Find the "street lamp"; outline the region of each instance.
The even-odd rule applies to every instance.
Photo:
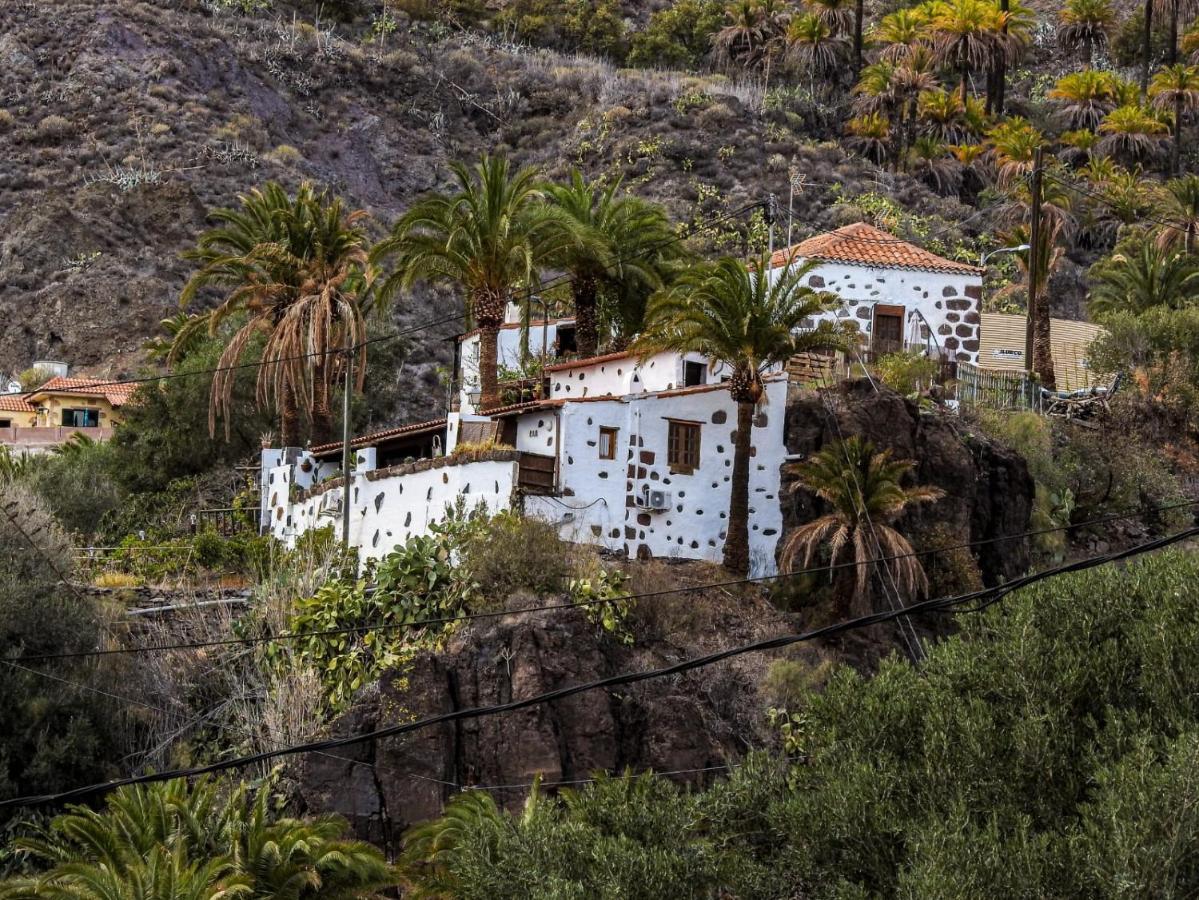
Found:
[[[985,268],[988,259],[996,255],[1006,253],[1023,252],[1032,249],[1030,244],[1025,243],[1015,246],[999,248],[995,250],[983,253],[980,258],[979,264],[979,268]]]

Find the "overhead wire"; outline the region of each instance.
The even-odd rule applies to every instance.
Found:
[[[1017,590],[1062,574],[1081,571],[1157,550],[1199,535],[1199,526],[1190,528],[1119,551],[1094,556],[1015,579],[1003,585],[952,597],[924,600],[902,608],[860,616],[797,634],[788,634],[737,646],[658,668],[622,673],[499,704],[462,709],[383,727],[367,733],[314,741],[192,767],[145,774],[53,793],[0,800],[0,809],[57,804],[105,794],[122,787],[198,776],[237,769],[284,757],[329,750],[411,733],[441,724],[489,717],[549,703],[594,690],[654,680],[708,667],[742,655],[780,649],[799,643],[827,637],[908,616],[946,610],[969,602],[982,601],[976,609],[983,609]]]

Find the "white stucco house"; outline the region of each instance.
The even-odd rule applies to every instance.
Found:
[[[728,373],[699,354],[658,353],[643,360],[628,351],[575,359],[574,320],[560,317],[533,322],[528,333],[529,355],[546,364],[537,378],[507,380],[507,405],[479,410],[479,335],[471,331],[458,338],[453,392],[444,417],[358,437],[351,442],[355,467],[349,484],[350,541],[363,559],[380,558],[411,536],[424,533],[460,500],[495,511],[514,509],[555,523],[563,540],[591,544],[632,557],[672,557],[718,561],[722,558],[731,489],[736,407],[722,381]],[[977,358],[981,272],[977,268],[939,257],[862,223],[816,237],[774,254],[772,272],[808,259],[820,262],[806,278],[811,287],[836,292],[845,302],[827,318],[858,325],[866,352],[881,353],[912,346],[960,362]],[[339,532],[346,486],[340,477],[341,443],[262,452],[262,514],[270,534],[291,545],[305,531],[329,525]],[[751,572],[756,575],[773,573],[782,526],[781,470],[786,458],[784,429],[788,374],[781,369],[766,376],[766,397],[753,422],[749,496]],[[502,379],[518,369],[520,358],[520,310],[512,306],[497,343]]]
[[[978,362],[983,270],[972,265],[944,258],[864,223],[856,223],[803,241],[774,253],[771,262],[774,272],[810,261],[818,262],[805,281],[812,287],[838,294],[844,305],[821,318],[854,324],[862,334],[862,347],[872,357],[902,349],[915,349],[956,362]]]

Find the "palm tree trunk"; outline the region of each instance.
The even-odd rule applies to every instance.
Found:
[[[314,365],[313,383],[312,429],[311,440],[313,444],[325,444],[331,439],[332,431],[332,416],[328,378],[328,365],[323,357]]]
[[[737,403],[737,429],[735,437],[728,524],[723,555],[723,565],[731,572],[746,576],[749,571],[748,499],[749,489],[749,472],[753,416],[756,403],[751,399],[745,399],[743,392],[734,390],[731,394]],[[734,375],[734,381],[740,376]]]
[[[1006,90],[1007,42],[1008,27],[1005,15],[1001,30],[1003,37],[1003,46],[997,62],[994,89],[993,111],[997,115],[1002,116],[1004,111]],[[1011,10],[1009,0],[1001,0],[1000,6],[1001,12],[1005,14]]]
[[[855,11],[853,44],[854,62],[854,81],[858,81],[863,65],[863,38],[864,16],[864,0],[856,0]]]
[[[1183,103],[1182,92],[1178,91],[1175,95],[1174,110],[1174,130],[1170,169],[1171,174],[1176,177],[1180,174],[1180,147],[1183,111]]]
[[[1173,0],[1171,7],[1171,17],[1167,65],[1173,65],[1177,62],[1179,5],[1178,0]]]
[[[1145,0],[1144,21],[1140,91],[1142,98],[1146,96],[1148,88],[1150,67],[1150,59],[1152,51],[1152,13],[1154,0]]]
[[[961,68],[959,90],[960,100],[964,108],[967,102],[970,70],[968,65],[963,64]]]
[[[1033,336],[1033,370],[1039,377],[1042,386],[1050,391],[1056,388],[1056,379],[1051,349],[1050,318],[1049,303],[1046,290],[1048,278],[1037,292],[1035,303],[1036,309],[1032,320]],[[1030,314],[1034,313],[1031,309]]]
[[[294,390],[290,383],[285,383],[283,389],[280,406],[280,441],[283,448],[300,446],[299,412]]]
[[[576,321],[576,343],[579,356],[585,358],[596,355],[598,347],[597,300],[598,285],[595,276],[589,272],[581,272],[576,275],[573,288],[573,298]]]
[[[503,323],[507,305],[507,297],[504,293],[481,290],[472,299],[472,311],[480,333],[479,377],[481,394],[479,409],[486,410],[501,405],[498,389],[498,335],[500,327]]]

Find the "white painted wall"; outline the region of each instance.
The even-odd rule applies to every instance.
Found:
[[[718,383],[730,370],[721,363],[714,371],[710,369],[708,359],[699,353],[677,354],[669,351],[650,356],[641,364],[635,355],[593,363],[582,360],[576,365],[550,372],[550,399],[577,399],[609,395],[616,396],[676,389],[684,385],[684,369],[686,361],[695,362],[705,366],[705,383]]]
[[[719,562],[722,557],[730,490],[736,408],[726,390],[716,389],[662,397],[657,395],[563,405],[560,412],[562,451],[560,477],[561,497],[526,497],[525,510],[558,524],[562,539],[597,544],[632,557],[647,552],[656,557],[702,559]],[[752,437],[756,453],[750,464],[750,549],[754,575],[776,572],[775,549],[782,530],[782,513],[778,495],[781,469],[785,456],[783,433],[786,387],[784,379],[767,384],[767,401],[760,409]],[[690,474],[672,474],[667,463],[668,418],[701,422],[700,468]],[[645,488],[668,490],[672,496],[669,510],[647,511],[634,504]],[[617,460],[599,460],[598,438],[600,426],[619,428]]]
[[[447,507],[453,506],[461,496],[471,510],[481,503],[491,514],[510,508],[517,480],[516,459],[471,461],[458,463],[443,458],[402,467],[403,474],[387,476],[388,469],[354,474],[351,487],[350,544],[360,550],[360,560],[380,558],[412,536],[429,533],[430,525],[444,520]],[[272,518],[272,534],[290,547],[294,546],[296,538],[307,531],[332,525],[339,540],[342,520],[340,509],[343,487],[337,486],[317,493],[299,502],[278,507]]]
[[[841,309],[818,318],[834,322],[852,321],[867,335],[872,328],[874,306],[879,303],[901,305],[909,312],[917,308],[927,320],[941,348],[958,361],[977,362],[982,284],[981,276],[965,273],[942,273],[852,265],[843,263],[821,262],[807,277],[806,282],[812,287],[838,294],[845,302]],[[909,321],[903,335],[910,339],[914,322]],[[775,277],[783,271],[780,267],[771,273]]]

